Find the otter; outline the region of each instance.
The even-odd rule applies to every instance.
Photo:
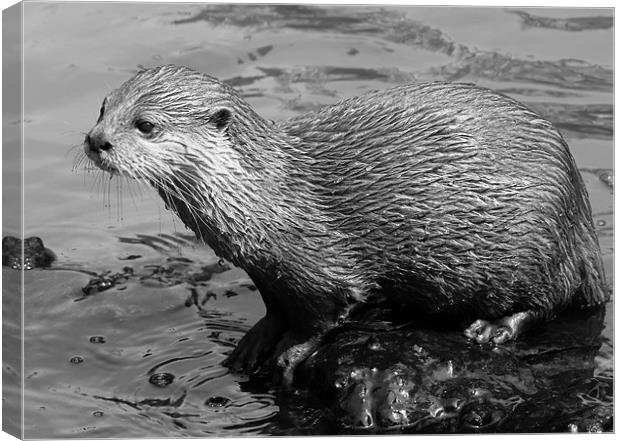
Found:
[[[607,300],[602,263],[586,189],[565,140],[552,124],[516,100],[476,85],[439,82],[405,85],[372,92],[276,123],[260,117],[234,89],[213,77],[182,66],[168,65],[142,70],[104,99],[96,125],[85,136],[84,152],[93,163],[109,173],[149,181],[184,224],[221,257],[244,269],[259,289],[267,312],[243,337],[224,363],[233,370],[252,373],[266,365],[281,367],[285,379],[291,380],[293,369],[315,349],[326,332],[342,323],[356,306],[371,302],[387,302],[411,315],[461,323],[467,337],[480,343],[501,344],[568,307],[592,307]]]

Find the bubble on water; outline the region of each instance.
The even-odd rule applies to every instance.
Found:
[[[80,364],[84,362],[84,358],[81,356],[74,356],[68,361],[73,364]]]
[[[102,411],[96,411],[92,413],[93,416],[98,417],[102,417],[104,414],[104,412]]]
[[[596,222],[596,226],[601,227],[603,227],[607,225],[607,222],[604,220],[597,220]]]
[[[206,400],[205,404],[210,407],[219,408],[219,407],[223,407],[230,403],[231,400],[229,398],[220,396],[213,396]]]
[[[161,388],[166,387],[171,384],[174,380],[174,375],[170,373],[154,373],[149,379],[149,383]]]
[[[89,340],[91,344],[92,343],[97,344],[102,344],[106,342],[105,337],[101,336],[91,336]]]

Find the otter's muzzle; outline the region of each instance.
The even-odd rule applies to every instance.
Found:
[[[111,158],[104,153],[110,153],[113,147],[113,146],[107,139],[104,134],[91,131],[91,132],[86,135],[84,142],[84,151],[86,155],[95,165],[104,170],[113,173],[117,172],[117,169],[109,162]]]
[[[107,151],[113,148],[111,143],[101,134],[94,134],[90,133],[86,135],[84,145],[85,153],[92,159],[91,155],[95,155],[97,156],[103,151]]]

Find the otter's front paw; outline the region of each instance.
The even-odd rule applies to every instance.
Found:
[[[231,354],[224,360],[223,365],[229,367],[232,371],[239,372],[256,373],[263,363],[273,357],[275,347],[284,332],[283,326],[276,318],[268,314],[260,320],[245,334]]]

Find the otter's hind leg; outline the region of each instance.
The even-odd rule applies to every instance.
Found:
[[[501,344],[514,339],[545,319],[546,315],[544,311],[527,310],[529,311],[520,312],[496,320],[490,321],[480,319],[471,324],[464,332],[465,336],[479,343],[488,343]]]

